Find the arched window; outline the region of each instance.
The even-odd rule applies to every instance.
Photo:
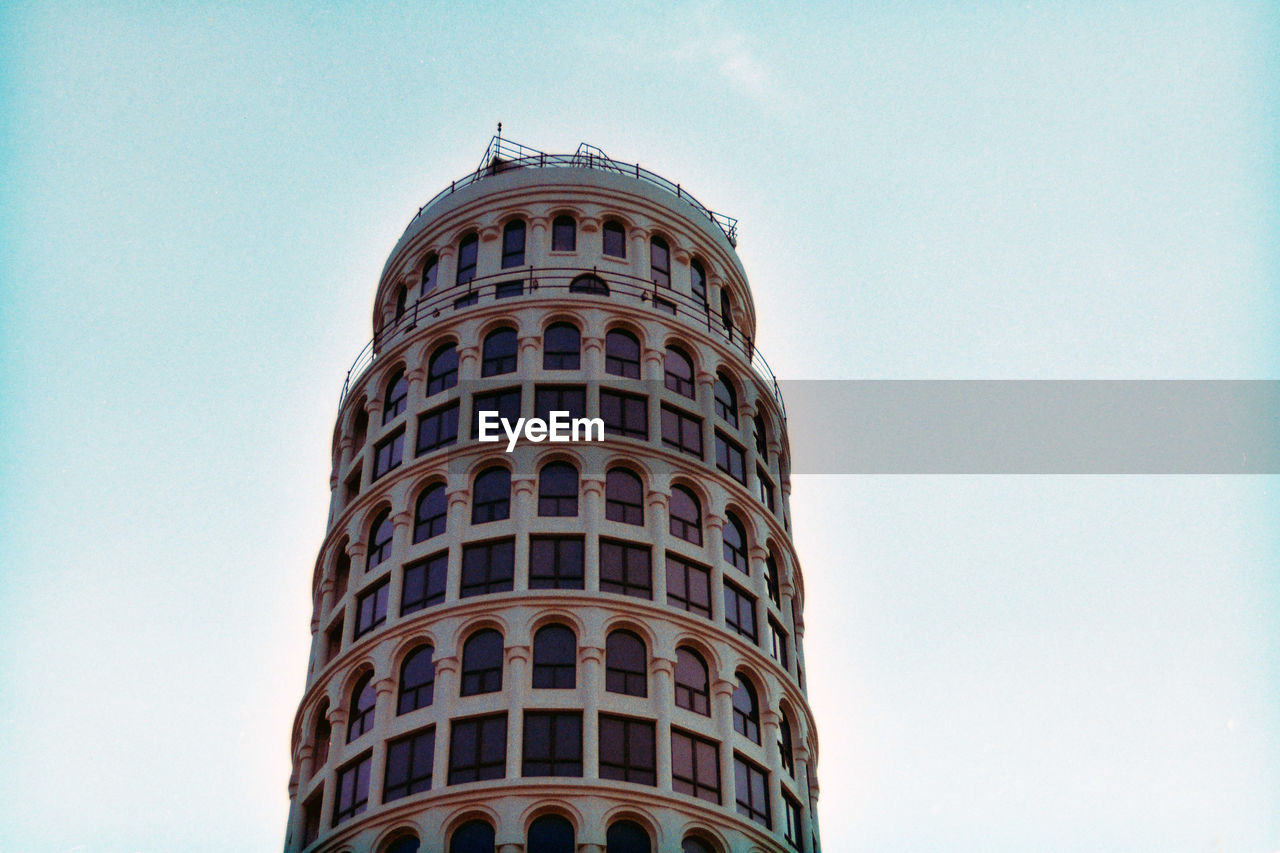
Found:
[[[726,561],[744,573],[750,574],[745,530],[741,522],[732,512],[726,514],[726,522],[722,531],[723,556]]]
[[[620,258],[626,258],[626,242],[625,231],[622,225],[613,219],[604,223],[602,229],[602,251],[604,255]]]
[[[502,690],[503,652],[503,638],[496,630],[484,629],[471,635],[464,644],[463,650],[460,695],[465,696],[496,692]]]
[[[738,424],[738,417],[736,393],[733,384],[723,372],[718,372],[714,387],[715,411],[718,416],[736,428]]]
[[[683,840],[681,848],[681,853],[716,853],[715,848],[709,843],[701,838],[694,836],[689,836]]]
[[[364,445],[366,440],[368,424],[368,414],[362,402],[353,420],[353,448],[357,453]]]
[[[619,630],[608,635],[606,642],[606,691],[641,697],[647,697],[647,654],[645,644],[641,638],[632,632]]]
[[[573,689],[576,685],[576,671],[577,645],[575,633],[565,625],[553,624],[542,627],[535,633],[533,647],[532,687],[540,689]]]
[[[373,672],[366,672],[356,683],[352,691],[348,725],[347,742],[351,743],[373,727],[376,699],[376,691],[373,686],[372,680]]]
[[[390,517],[390,509],[384,509],[376,517],[370,528],[370,535],[368,548],[367,569],[371,570],[385,560],[391,553],[394,527]]]
[[[675,691],[675,705],[705,716],[710,716],[710,700],[708,667],[699,653],[686,647],[677,648],[674,673]]]
[[[533,821],[528,830],[526,853],[575,853],[576,849],[575,833],[572,824],[564,818],[557,815],[545,815]]]
[[[692,362],[688,356],[680,349],[668,346],[666,350],[664,365],[664,383],[666,388],[691,399],[695,399],[694,372]]]
[[[384,395],[383,424],[386,424],[404,412],[407,405],[408,383],[403,370],[398,370],[388,381]]]
[[[491,467],[478,474],[475,478],[473,492],[472,525],[510,518],[510,470],[500,467]]]
[[[702,545],[701,517],[699,500],[684,486],[673,486],[669,503],[669,530],[671,535],[696,545]]]
[[[575,370],[580,368],[580,351],[581,347],[580,334],[576,327],[568,323],[555,323],[547,328],[544,337],[543,369],[548,370]]]
[[[766,557],[765,562],[765,580],[767,593],[771,601],[777,606],[781,607],[780,598],[780,581],[777,561],[773,554],[769,553]]]
[[[447,517],[447,498],[444,483],[435,483],[426,487],[416,502],[413,541],[417,543],[444,533],[446,529]]]
[[[606,516],[608,520],[634,525],[644,525],[644,502],[642,481],[635,473],[623,468],[613,468],[607,472],[605,486],[605,500]]]
[[[707,301],[707,282],[705,270],[703,266],[699,260],[695,259],[690,263],[691,275],[691,287],[694,298],[705,305]]]
[[[584,293],[608,296],[610,292],[608,284],[600,277],[590,272],[576,276],[570,283],[569,288],[570,293]]]
[[[423,297],[436,289],[438,282],[438,257],[434,254],[429,254],[425,261],[422,272],[420,292]]]
[[[743,676],[739,675],[737,679],[737,685],[732,698],[734,730],[756,743],[760,744],[760,731],[759,708],[756,692],[752,686]]]
[[[768,435],[764,420],[760,414],[756,414],[753,418],[753,434],[755,447],[761,464],[768,465]]]
[[[398,838],[391,842],[385,849],[384,853],[419,853],[420,847],[420,841],[415,835],[406,835]]]
[[[605,372],[609,374],[638,380],[641,375],[641,353],[640,344],[636,336],[627,331],[615,329],[606,333],[605,346]]]
[[[397,288],[396,293],[395,304],[394,319],[398,321],[402,318],[406,312],[407,304],[407,289],[403,284]]]
[[[731,301],[726,289],[721,289],[720,296],[720,307],[723,326],[728,337],[732,340],[734,326]]]
[[[671,284],[670,273],[670,251],[667,243],[662,237],[654,236],[650,242],[651,278],[654,283],[660,286],[669,288]]]
[[[435,668],[433,658],[433,648],[429,645],[422,645],[415,649],[407,656],[402,664],[397,709],[397,715],[405,714],[431,705],[433,701]]]
[[[495,853],[495,832],[493,827],[484,820],[473,820],[464,824],[454,831],[450,840],[449,853]]]
[[[481,376],[485,377],[515,372],[517,365],[518,343],[516,329],[508,327],[504,327],[491,332],[485,337],[482,348]]]
[[[507,223],[503,232],[503,245],[501,265],[504,269],[523,265],[525,261],[525,246],[526,228],[524,220],[516,219]]]
[[[429,361],[428,368],[427,397],[456,386],[458,378],[458,355],[456,345],[452,342],[443,345],[435,350]]]
[[[621,820],[615,822],[608,827],[606,838],[606,853],[652,853],[652,845],[647,831],[640,825],[632,821]]]
[[[478,234],[472,233],[462,238],[458,250],[456,284],[460,285],[472,281],[476,275],[478,248]]]
[[[795,777],[795,768],[793,743],[791,727],[786,713],[779,713],[779,752],[782,766],[794,780]]]
[[[552,231],[552,251],[566,251],[571,252],[576,250],[576,223],[573,217],[568,215],[560,215],[553,220]]]
[[[578,472],[572,465],[565,462],[552,462],[542,468],[539,479],[538,516],[548,517],[571,517],[578,515]]]
[[[332,727],[328,717],[329,707],[326,701],[319,708],[316,714],[315,721],[313,756],[313,776],[326,764],[329,756],[332,736]]]

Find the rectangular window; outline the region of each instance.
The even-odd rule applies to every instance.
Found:
[[[534,415],[549,421],[551,411],[567,411],[570,418],[582,418],[586,416],[586,386],[554,386],[538,385],[535,389]]]
[[[666,557],[667,604],[707,618],[711,618],[710,570],[706,567],[683,559],[669,552]]]
[[[600,414],[605,426],[605,434],[648,440],[648,404],[647,397],[600,389]]]
[[[769,629],[770,654],[780,665],[784,669],[789,670],[789,659],[787,647],[787,633],[773,617],[768,617]]]
[[[375,447],[375,456],[373,472],[373,479],[376,480],[401,464],[403,460],[404,438],[404,430],[402,426],[395,434],[380,441]]]
[[[435,737],[435,726],[389,741],[387,747],[383,802],[387,802],[416,793],[430,790],[432,783]]]
[[[599,778],[656,786],[655,725],[653,721],[603,714],[599,714]]]
[[[572,218],[564,217],[559,217],[553,222],[552,233],[552,251],[576,251],[576,225]]]
[[[441,552],[404,566],[401,605],[401,616],[443,603],[446,595],[448,560],[448,552]]]
[[[798,801],[784,790],[782,794],[786,814],[785,839],[794,849],[803,853],[802,814],[802,808]]]
[[[529,567],[529,589],[584,589],[584,539],[580,536],[535,536],[530,538]]]
[[[757,475],[759,487],[759,496],[761,501],[770,512],[776,513],[776,508],[774,486],[763,468],[757,467]]]
[[[474,291],[455,299],[453,306],[455,310],[475,305],[479,300],[479,293]]]
[[[662,441],[665,446],[693,456],[699,459],[703,458],[702,422],[699,418],[664,404],[661,410]]]
[[[367,809],[368,803],[371,762],[371,753],[366,753],[339,769],[338,774],[333,813],[332,825],[337,827],[342,821],[360,814]]]
[[[486,411],[496,412],[499,418],[506,418],[513,426],[521,414],[521,388],[515,387],[473,395],[471,430],[472,439],[477,438],[479,433],[479,421],[480,413]],[[496,431],[499,436],[506,436],[499,423]],[[488,434],[493,435],[495,430],[491,429]]]
[[[582,716],[580,712],[549,711],[525,711],[524,717],[522,777],[541,776],[581,777],[583,773],[582,754]]]
[[[615,540],[601,539],[599,553],[600,591],[652,600],[651,552],[648,546]]]
[[[755,609],[756,602],[754,598],[731,583],[726,581],[724,586],[725,616],[726,624],[740,635],[756,643],[758,638]]]
[[[326,633],[327,641],[326,664],[337,656],[341,649],[343,637],[343,631],[344,625],[343,621],[340,617],[329,629]]]
[[[743,757],[735,752],[734,760],[735,780],[735,796],[738,813],[771,829],[771,819],[769,801],[769,787],[768,772]]]
[[[523,280],[517,280],[499,283],[495,285],[495,299],[501,299],[520,296],[523,292]]]
[[[321,787],[305,802],[303,808],[304,812],[302,836],[302,847],[306,847],[315,841],[319,836],[323,794],[323,788]]]
[[[743,448],[731,440],[723,433],[718,430],[715,433],[716,455],[716,467],[744,485],[746,484],[745,465],[745,458]]]
[[[718,804],[721,802],[721,791],[718,743],[674,728],[671,731],[672,773],[673,791]]]
[[[460,597],[464,598],[484,594],[513,590],[514,564],[514,539],[508,538],[464,545],[463,552]]]
[[[457,442],[458,426],[459,404],[455,402],[426,412],[419,418],[416,445],[416,454],[421,455]]]
[[[666,312],[673,316],[677,316],[677,306],[675,302],[660,296],[653,295],[652,300],[655,308]]]
[[[357,600],[357,610],[354,637],[356,640],[386,622],[389,596],[389,578],[386,578],[360,595]]]
[[[505,777],[507,714],[498,714],[452,721],[448,777],[448,785],[501,778]]]
[[[357,466],[348,476],[344,483],[345,490],[344,505],[348,505],[359,494],[361,485],[362,475],[362,469]]]

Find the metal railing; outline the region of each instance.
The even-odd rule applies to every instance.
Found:
[[[597,147],[581,142],[574,154],[550,154],[504,139],[498,134],[491,139],[479,166],[474,172],[452,182],[419,208],[408,227],[412,227],[419,217],[438,200],[486,177],[519,168],[575,167],[596,169],[614,172],[660,187],[685,201],[700,214],[714,223],[722,230],[733,247],[737,246],[737,219],[711,210],[691,195],[680,185],[637,165],[614,160]]]
[[[524,299],[534,297],[562,298],[568,293],[574,298],[645,306],[650,310],[674,317],[691,326],[704,330],[715,339],[740,352],[772,394],[785,418],[785,405],[774,373],[749,336],[740,329],[730,326],[705,302],[632,275],[593,268],[559,267],[524,267],[512,269],[434,291],[405,306],[403,313],[382,327],[360,352],[347,373],[340,397],[340,403],[386,349],[421,326],[466,310],[473,306],[511,299]]]

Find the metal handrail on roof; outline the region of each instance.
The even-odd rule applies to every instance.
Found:
[[[582,142],[573,154],[549,154],[503,138],[498,134],[492,138],[477,169],[464,177],[452,182],[419,208],[408,227],[412,227],[419,217],[438,200],[486,177],[519,168],[575,167],[597,169],[614,172],[657,186],[675,195],[718,226],[733,247],[737,246],[737,219],[711,210],[691,195],[678,184],[640,166],[612,159],[597,147]]]

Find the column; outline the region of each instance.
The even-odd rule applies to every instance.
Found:
[[[535,518],[537,514],[536,497],[537,478],[530,476],[513,477],[511,483],[512,495],[511,518],[517,520]],[[529,587],[529,535],[517,535],[515,539],[514,552],[514,568],[513,589],[526,591]]]
[[[671,743],[670,736],[672,710],[674,703],[674,670],[676,662],[674,658],[663,658],[655,656],[652,660],[650,668],[654,684],[654,700],[656,707],[656,762],[657,784],[659,790],[666,793],[672,793]]]
[[[579,693],[583,698],[583,770],[585,779],[594,780],[599,779],[599,696],[603,688],[603,665],[605,650],[601,645],[586,645],[585,642],[579,649],[579,659],[581,674]]]
[[[646,494],[646,516],[648,536],[653,548],[651,559],[652,582],[654,601],[665,606],[667,602],[666,568],[666,549],[669,532],[668,506],[669,502],[669,493],[651,489]]]
[[[770,695],[775,687],[771,685],[760,698],[763,708],[760,715],[763,741],[770,778],[769,783],[770,810],[775,831],[782,825],[785,818],[785,812],[782,795],[782,776],[787,773],[782,767],[778,743],[779,737],[779,714],[771,708],[773,699]]]
[[[599,592],[599,541],[600,521],[604,517],[605,489],[605,479],[602,471],[598,474],[593,472],[590,476],[584,475],[579,483],[583,500],[578,517],[583,521],[584,541],[584,590],[591,592]]]
[[[373,741],[370,761],[369,808],[372,809],[383,801],[384,774],[382,770],[386,764],[386,739],[376,735],[388,731],[395,715],[395,698],[396,682],[394,678],[386,677],[375,680],[374,685],[377,696],[375,708],[375,722],[372,735],[377,738]]]
[[[457,676],[460,666],[460,661],[457,655],[434,658],[435,672],[435,681],[433,691],[433,705],[443,704],[444,709],[451,707],[458,694]],[[432,785],[433,789],[444,787],[447,783],[447,760],[449,740],[451,734],[449,721],[445,715],[441,714],[436,725]]]
[[[716,722],[716,732],[721,744],[719,749],[722,803],[732,808],[735,801],[734,782],[733,747],[735,732],[733,727],[732,706],[732,695],[737,686],[734,680],[717,678],[712,685],[713,716]]]
[[[505,649],[506,672],[504,676],[504,693],[509,697],[517,697],[525,690],[528,683],[527,667],[530,659],[531,647],[527,645],[512,645]],[[509,702],[508,709],[506,769],[505,776],[510,779],[521,778],[523,721],[519,702]]]

